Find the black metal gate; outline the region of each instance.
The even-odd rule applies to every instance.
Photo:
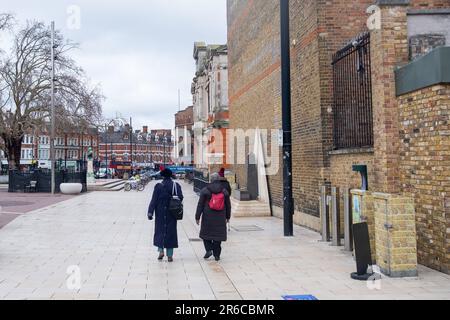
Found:
[[[345,149],[352,148],[373,147],[373,116],[372,95],[370,33],[364,33],[336,53],[333,57],[334,103],[334,145],[335,149]]]

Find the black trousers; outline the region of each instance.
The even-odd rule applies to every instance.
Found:
[[[212,251],[215,257],[220,257],[222,252],[221,243],[220,241],[204,240],[204,245],[207,252],[208,252]]]

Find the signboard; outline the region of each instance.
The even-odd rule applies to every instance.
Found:
[[[353,199],[352,207],[353,217],[353,224],[357,224],[362,222],[361,215],[361,197],[357,195],[353,195],[352,199]]]

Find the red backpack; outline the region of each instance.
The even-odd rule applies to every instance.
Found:
[[[212,193],[211,200],[210,198],[209,205],[210,209],[211,209],[214,211],[223,211],[225,208],[225,194],[222,192],[217,194]]]

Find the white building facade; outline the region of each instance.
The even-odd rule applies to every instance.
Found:
[[[228,128],[228,108],[229,104],[228,97],[228,52],[227,45],[207,45],[203,42],[198,42],[194,44],[194,52],[193,56],[196,63],[196,74],[192,84],[194,124],[194,161],[197,167],[206,168],[204,161],[205,157],[208,153],[203,140],[207,138],[213,129],[219,129]]]

